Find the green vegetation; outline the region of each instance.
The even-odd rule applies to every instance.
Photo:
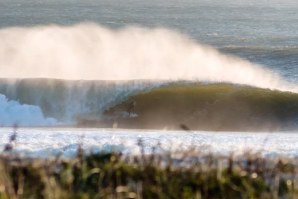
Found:
[[[161,147],[152,148],[152,154],[145,155],[141,140],[139,144],[141,153],[137,156],[130,156],[119,153],[95,154],[84,155],[82,147],[78,148],[77,156],[71,159],[57,157],[53,159],[41,159],[21,158],[14,150],[12,146],[16,136],[12,135],[10,140],[0,158],[0,199],[35,198],[59,199],[76,198],[111,198],[122,199],[127,198],[170,199],[200,199],[218,198],[229,199],[237,198],[250,199],[262,198],[266,199],[283,198],[298,198],[297,159],[267,159],[261,156],[247,154],[240,157],[224,157],[217,155],[205,154],[194,148],[187,151],[169,152],[163,151]]]

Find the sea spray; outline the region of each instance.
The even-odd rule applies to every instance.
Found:
[[[210,46],[203,45],[193,40],[187,36],[168,29],[158,28],[127,27],[119,29],[111,29],[94,23],[83,23],[71,26],[64,26],[52,25],[32,27],[13,27],[0,30],[0,73],[2,78],[36,78],[41,77],[67,79],[100,80],[129,80],[133,79],[174,80],[188,80],[222,82],[227,82],[239,84],[245,84],[265,88],[296,91],[296,87],[281,80],[279,76],[268,69],[238,58],[222,54]]]

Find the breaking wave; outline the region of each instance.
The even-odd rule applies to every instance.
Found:
[[[188,129],[207,130],[233,130],[237,131],[276,130],[296,128],[298,121],[298,93],[266,89],[237,84],[219,83],[198,83],[187,81],[178,81],[174,82],[137,80],[131,81],[79,81],[44,79],[25,79],[21,80],[3,79],[0,82],[0,93],[4,94],[1,99],[2,107],[0,124],[8,126],[17,122],[21,125],[66,125],[108,127],[116,126],[122,128],[166,129],[180,129],[182,125],[186,125]],[[5,118],[22,118],[17,120],[5,120]],[[4,108],[9,106],[17,107],[17,109]]]
[[[134,127],[170,128],[175,123],[187,123],[185,118],[196,118],[187,125],[193,128],[226,130],[224,129],[249,129],[248,126],[277,128],[287,126],[296,122],[296,107],[297,85],[286,82],[276,73],[264,67],[236,57],[224,54],[209,46],[201,44],[185,35],[171,30],[159,28],[128,27],[117,29],[112,29],[96,24],[86,23],[69,26],[52,25],[31,27],[15,27],[0,29],[0,87],[2,110],[0,117],[3,125],[11,125],[16,122],[20,125],[46,125],[55,123],[73,125],[98,124],[111,127],[109,119],[114,123],[116,119],[122,121],[130,128],[137,120],[139,125]],[[121,115],[106,114],[115,107],[121,106],[122,102],[136,100],[138,112],[134,114],[123,111]],[[155,120],[160,120],[156,107],[162,111],[166,106],[168,110],[161,114],[163,123],[156,125]],[[166,89],[161,85],[168,85],[171,81],[183,87],[175,91],[173,84]],[[191,82],[209,83],[196,86],[184,86]],[[239,49],[230,48],[220,50],[229,53]],[[168,115],[179,115],[175,121]],[[291,49],[290,54],[295,53],[297,49]],[[160,96],[164,96],[163,100],[156,101]],[[19,109],[6,108],[13,105]],[[161,93],[167,93],[173,100]],[[29,115],[25,121],[23,115]],[[192,127],[194,123],[201,125]],[[33,122],[27,122],[31,117]]]

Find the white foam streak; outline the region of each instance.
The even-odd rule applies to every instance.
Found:
[[[95,24],[85,23],[68,27],[53,25],[38,27],[24,27],[8,28],[0,30],[0,76],[7,78],[31,78],[40,77],[70,79],[115,80],[145,79],[186,80],[225,82],[244,84],[266,88],[295,91],[295,88],[282,81],[279,76],[269,70],[239,58],[224,55],[211,47],[197,43],[186,36],[170,30],[158,28],[154,29],[135,27],[130,27],[114,30]]]

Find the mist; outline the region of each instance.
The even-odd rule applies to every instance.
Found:
[[[163,80],[190,80],[212,82],[226,82],[238,84],[245,84],[258,87],[291,91],[296,91],[296,87],[284,81],[275,73],[266,68],[236,57],[225,55],[210,46],[201,44],[186,35],[170,30],[162,28],[127,27],[119,29],[112,29],[93,23],[82,23],[71,26],[50,25],[30,27],[15,27],[0,29],[0,78],[47,78],[81,80],[125,80],[140,79]]]

